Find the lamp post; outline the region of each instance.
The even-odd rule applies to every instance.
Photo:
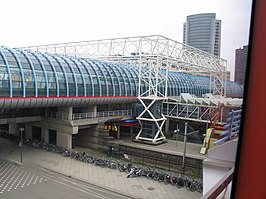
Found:
[[[23,133],[24,129],[22,126],[20,129],[19,127],[20,135],[20,140],[19,144],[20,150],[20,163],[22,163],[22,152],[23,138]]]
[[[185,170],[185,161],[186,151],[187,137],[187,128],[188,124],[186,121],[185,125],[184,138],[184,148],[182,162],[182,167],[184,173]]]
[[[174,129],[174,134],[176,134],[176,145],[177,147],[178,139],[178,133],[180,130],[178,127],[178,123],[175,131]]]
[[[191,135],[199,132],[197,129],[196,131],[191,127],[189,126],[187,122],[185,123],[184,136],[184,146],[183,151],[182,166],[183,172],[185,172],[185,163],[186,153],[187,137]],[[192,130],[194,131],[188,133],[188,127]]]

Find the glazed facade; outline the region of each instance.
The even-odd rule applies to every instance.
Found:
[[[40,53],[5,47],[0,47],[0,97],[5,98],[28,97],[38,98],[41,97],[125,97],[134,97],[138,96],[138,68],[128,65],[111,62],[96,60],[82,59],[67,57],[44,53]],[[210,84],[210,77],[200,76],[195,76],[188,74],[173,72],[169,72],[168,85],[168,96],[178,96],[182,93],[190,93],[199,96],[206,93],[211,93]],[[227,81],[227,96],[238,96],[242,95],[242,91],[239,85],[233,82]],[[142,90],[147,89],[146,85],[141,85]],[[159,90],[165,88],[162,84]]]

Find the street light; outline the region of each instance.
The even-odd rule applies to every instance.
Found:
[[[20,129],[19,127],[20,134],[20,138],[21,136],[19,144],[20,150],[20,163],[22,163],[22,151],[23,137],[23,133],[24,129],[22,126]]]
[[[177,147],[178,139],[178,134],[180,131],[180,129],[178,129],[178,126],[177,124],[177,129],[175,131],[174,129],[174,134],[176,134],[176,145]]]
[[[182,166],[183,172],[185,172],[185,165],[186,149],[187,141],[187,137],[191,135],[199,132],[197,129],[196,131],[191,127],[189,126],[187,122],[185,122],[184,137],[184,147],[183,151]],[[188,127],[192,130],[194,131],[188,133],[187,130],[188,132]]]
[[[182,167],[184,173],[185,170],[185,163],[186,151],[187,137],[187,130],[188,124],[186,121],[185,125],[184,138],[184,148],[182,162]]]

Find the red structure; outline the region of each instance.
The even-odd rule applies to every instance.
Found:
[[[235,171],[233,182],[233,187],[231,198],[244,199],[256,198],[257,199],[266,199],[266,171],[265,167],[266,163],[266,143],[265,145],[266,137],[265,129],[266,113],[266,108],[265,104],[266,100],[265,88],[266,80],[266,66],[265,62],[266,48],[266,0],[254,0],[253,3],[250,40],[249,42],[250,50],[248,58],[248,62],[245,90],[244,109],[241,126],[240,141],[239,139]]]
[[[139,124],[138,120],[132,119],[130,120],[121,120],[119,123],[120,126],[130,127],[133,126],[140,126],[140,122]]]

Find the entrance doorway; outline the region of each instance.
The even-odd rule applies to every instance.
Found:
[[[32,127],[32,139],[34,140],[41,141],[41,127],[33,126]]]
[[[57,132],[54,130],[49,130],[49,144],[50,144],[56,145],[57,138],[56,140],[57,136]]]

